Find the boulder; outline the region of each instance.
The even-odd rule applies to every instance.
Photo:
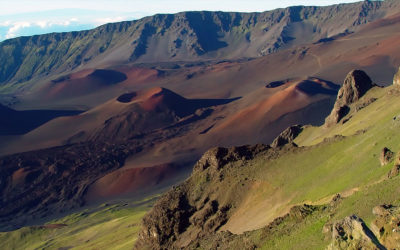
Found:
[[[253,158],[257,154],[264,151],[268,150],[271,146],[260,144],[252,146],[247,145],[234,147],[230,148],[216,147],[209,150],[205,153],[203,155],[198,162],[194,165],[194,173],[203,171],[209,168],[213,169],[215,171],[219,170],[224,167],[227,163],[232,162],[239,160],[248,160]]]
[[[380,160],[381,166],[384,166],[391,162],[393,159],[394,154],[391,150],[386,147],[384,147],[381,152],[380,156]]]
[[[326,119],[325,123],[326,127],[329,127],[340,122],[341,119],[349,113],[350,109],[349,105],[357,101],[370,89],[374,86],[370,78],[364,71],[360,70],[353,70],[347,75],[343,84],[339,91],[334,107],[330,115]]]
[[[393,168],[389,171],[388,176],[388,178],[393,178],[399,175],[400,173],[400,151],[399,151],[394,158],[394,164]]]
[[[372,230],[378,238],[383,245],[388,249],[400,249],[400,227],[399,229],[400,221],[400,207],[384,204],[386,205],[381,205],[373,208],[373,213],[377,218],[372,222],[371,227]]]
[[[271,146],[276,148],[277,147],[281,147],[287,144],[292,143],[295,138],[302,132],[303,128],[301,125],[295,125],[290,127],[285,130],[272,142]]]
[[[363,220],[356,215],[352,215],[347,217],[340,221],[336,222],[332,224],[325,225],[323,231],[329,235],[332,241],[327,249],[384,249],[370,229],[366,225]]]

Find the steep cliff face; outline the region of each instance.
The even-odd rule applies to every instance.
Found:
[[[263,55],[296,45],[313,42],[351,32],[356,30],[364,24],[393,13],[399,5],[398,1],[373,2],[367,1],[351,4],[346,4],[323,7],[293,7],[260,13],[187,12],[170,15],[157,15],[134,21],[107,24],[92,30],[78,32],[58,33],[12,39],[0,43],[0,60],[4,63],[0,69],[0,83],[14,83],[23,82],[39,76],[71,70],[83,65],[95,66],[118,62],[149,62],[236,58],[255,57]]]

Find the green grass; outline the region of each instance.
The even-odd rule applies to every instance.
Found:
[[[323,249],[323,247],[327,245],[322,233],[322,229],[324,225],[325,225],[329,218],[326,214],[322,213],[317,214],[307,218],[303,221],[299,223],[290,223],[280,226],[277,232],[271,235],[267,241],[261,243],[261,249]],[[288,232],[282,234],[282,231]],[[290,231],[287,231],[290,226]]]
[[[332,222],[353,214],[362,217],[369,226],[373,219],[372,208],[378,205],[385,204],[400,205],[400,188],[398,184],[400,177],[387,180],[386,175],[393,166],[393,162],[385,166],[380,166],[379,157],[382,147],[388,147],[395,152],[400,151],[400,122],[392,119],[400,114],[399,96],[386,94],[392,87],[383,89],[376,88],[369,92],[365,98],[378,97],[377,101],[360,111],[350,114],[351,118],[347,123],[338,125],[328,129],[321,127],[308,127],[296,140],[297,144],[305,147],[268,162],[262,159],[256,159],[257,176],[259,180],[270,183],[287,198],[293,197],[287,206],[304,203],[326,203],[332,195],[352,190],[348,195],[333,212],[316,213],[299,223],[287,225],[283,224],[272,236],[265,240],[256,237],[255,242],[260,242],[264,249],[324,249],[329,243],[322,234],[322,229],[326,222]],[[328,142],[323,140],[334,136],[342,134],[345,138]],[[365,130],[361,134],[359,130]]]
[[[140,226],[141,219],[153,204],[154,199],[150,198],[141,202],[111,205],[103,205],[95,209],[88,209],[82,212],[72,214],[57,220],[50,221],[45,224],[66,224],[67,226],[56,229],[48,229],[37,227],[25,227],[15,231],[0,233],[0,249],[57,249],[65,247],[69,247],[73,249],[132,249]]]
[[[361,187],[377,181],[387,174],[393,165],[380,166],[379,158],[382,148],[387,147],[397,153],[400,149],[400,121],[393,121],[393,117],[400,114],[399,96],[385,96],[359,112],[352,114],[352,118],[343,125],[338,125],[327,131],[324,127],[306,129],[296,142],[301,146],[306,145],[307,147],[290,152],[275,160],[266,162],[262,159],[257,159],[258,178],[271,184],[282,191],[288,196],[296,194],[292,201],[293,204],[309,201],[315,202],[330,195]],[[380,97],[384,96],[389,89],[376,89],[370,92],[365,98],[373,96]],[[337,134],[346,136],[344,139],[316,144],[315,143]],[[360,130],[365,130],[364,134],[356,132]],[[314,144],[310,144],[310,137]]]
[[[369,226],[374,218],[375,218],[372,212],[373,207],[384,204],[400,205],[400,186],[398,185],[400,177],[395,177],[397,178],[390,179],[368,186],[345,199],[343,201],[338,208],[336,213],[332,220],[340,219],[352,214],[356,214],[362,218]]]
[[[232,179],[231,183],[238,182],[243,174],[256,183],[262,183],[255,188],[237,191],[237,196],[248,197],[245,210],[250,219],[251,207],[265,209],[266,216],[273,213],[275,217],[282,215],[292,206],[305,203],[312,204],[323,204],[328,203],[333,195],[340,193],[346,197],[334,213],[325,211],[314,214],[299,223],[280,224],[278,229],[273,232],[273,236],[266,239],[258,236],[259,230],[253,231],[250,236],[256,244],[266,249],[323,249],[329,244],[322,233],[322,229],[326,222],[342,219],[347,216],[357,214],[369,224],[373,220],[372,208],[383,203],[399,204],[400,189],[396,184],[399,177],[392,180],[386,178],[387,174],[393,166],[393,162],[381,167],[379,159],[382,148],[387,147],[397,153],[400,149],[400,121],[392,119],[400,114],[399,96],[386,94],[392,87],[388,88],[376,88],[369,92],[364,98],[376,97],[378,100],[360,111],[350,113],[351,118],[346,124],[340,124],[328,129],[321,127],[307,127],[296,141],[300,148],[289,150],[276,159],[268,160],[262,155],[240,167],[240,162],[236,163],[238,171],[237,176],[233,176],[236,170],[231,169]],[[269,211],[269,206],[265,204],[265,200],[281,206],[273,211]],[[344,138],[333,140],[324,140],[341,134]],[[225,185],[224,192],[228,194],[233,185]],[[241,206],[240,202],[237,207]]]
[[[253,241],[262,246],[262,249],[325,249],[330,242],[322,232],[325,224],[329,222],[332,223],[352,214],[356,214],[364,220],[369,227],[375,218],[371,210],[377,205],[386,204],[400,205],[400,188],[398,184],[400,177],[391,179],[387,179],[381,182],[373,184],[364,188],[350,196],[343,199],[333,210],[323,210],[312,214],[299,223],[290,221],[283,223],[276,228],[274,232],[265,239],[261,238],[262,229],[252,232]]]

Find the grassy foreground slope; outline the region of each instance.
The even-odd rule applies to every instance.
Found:
[[[256,231],[251,234],[263,249],[322,249],[330,243],[322,232],[325,224],[332,223],[352,214],[356,214],[363,219],[369,227],[374,217],[372,210],[377,205],[385,204],[400,205],[400,189],[398,185],[399,177],[388,179],[387,174],[393,166],[393,162],[384,166],[380,166],[379,157],[383,148],[387,147],[397,153],[400,149],[400,122],[396,117],[400,114],[399,99],[400,93],[397,85],[386,88],[374,87],[358,102],[351,106],[351,111],[343,120],[348,121],[330,128],[322,127],[307,127],[295,141],[303,149],[298,152],[290,153],[270,163],[263,179],[276,184],[284,195],[292,198],[289,204],[296,205],[304,203],[318,205],[329,204],[336,193],[340,193],[343,200],[332,207],[318,211],[298,222],[288,220],[274,230],[273,234],[267,237],[262,234],[266,228]],[[355,111],[373,98],[377,100],[361,110]]]
[[[298,147],[288,144],[282,148],[266,147],[241,148],[210,150],[195,167],[192,176],[181,185],[165,195],[145,217],[137,248],[152,248],[156,247],[206,249],[256,248],[275,249],[322,249],[330,245],[330,240],[323,233],[324,226],[354,214],[362,218],[368,226],[374,218],[371,208],[384,204],[400,205],[399,193],[400,189],[396,184],[399,177],[387,178],[388,173],[393,167],[393,161],[381,167],[380,155],[383,148],[387,147],[394,152],[400,151],[400,122],[397,117],[400,113],[399,99],[400,91],[398,86],[391,86],[386,88],[374,87],[358,101],[350,106],[350,112],[336,126],[306,127],[295,141]],[[181,230],[166,234],[155,229],[173,226],[175,222],[161,222],[163,212],[184,211],[185,216],[175,217],[176,223],[182,226]],[[168,205],[167,198],[173,201],[186,201],[183,207]],[[156,236],[152,236],[149,232],[157,232]],[[311,207],[303,206],[308,203]]]
[[[290,150],[276,159],[266,161],[261,157],[257,157],[246,167],[249,174],[255,179],[255,183],[260,183],[247,196],[246,202],[241,204],[238,210],[250,217],[253,210],[255,215],[267,198],[274,206],[276,214],[265,216],[263,222],[268,223],[267,217],[271,220],[278,215],[283,215],[291,206],[303,203],[322,203],[327,202],[337,193],[349,194],[381,180],[393,166],[389,165],[381,167],[379,159],[382,148],[387,147],[396,152],[400,150],[400,122],[392,119],[400,114],[400,108],[397,104],[399,96],[395,94],[388,95],[388,91],[394,87],[384,88],[375,87],[366,94],[359,102],[360,103],[371,98],[379,99],[358,112],[348,114],[353,117],[344,124],[338,124],[334,127],[328,128],[323,127],[314,128],[310,127],[305,129],[295,141],[300,147]],[[234,215],[224,227],[233,232],[240,232],[255,229],[260,225],[260,217],[253,221],[251,218],[240,218]],[[313,145],[305,144],[309,140],[315,140],[320,143]],[[275,197],[272,201],[270,197]],[[310,147],[301,147],[306,145]]]
[[[62,218],[47,222],[42,226],[36,226],[26,227],[10,232],[4,232],[0,233],[0,248],[3,249],[132,249],[140,224],[140,220],[153,204],[155,198],[149,198],[140,202],[132,202],[116,204],[103,204],[101,206],[74,213]]]

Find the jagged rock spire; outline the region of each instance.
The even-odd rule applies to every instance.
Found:
[[[370,78],[364,71],[360,70],[353,70],[347,75],[341,88],[339,91],[334,107],[330,115],[326,118],[325,125],[328,127],[339,122],[350,110],[349,105],[355,102],[361,98],[366,92],[374,86]]]

